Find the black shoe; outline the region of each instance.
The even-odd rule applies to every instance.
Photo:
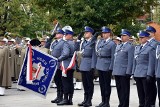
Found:
[[[17,89],[17,91],[27,91],[24,89]]]
[[[78,106],[83,106],[84,104],[84,102],[80,103],[79,102]]]
[[[92,103],[91,102],[87,102],[83,104],[84,107],[88,107],[92,106]]]
[[[97,106],[95,107],[101,107],[106,103],[102,102]]]
[[[91,103],[92,97],[93,96],[88,96],[87,100],[86,101],[83,106],[86,107],[92,106],[92,101]]]
[[[73,94],[69,94],[69,105],[73,105],[72,98],[73,98]]]
[[[51,100],[51,103],[57,103],[58,102],[58,98],[53,99],[55,100]]]
[[[100,107],[110,107],[110,105],[106,104],[104,104]]]
[[[70,105],[69,101],[64,99],[65,100],[60,101],[62,102],[57,103],[57,105]]]
[[[87,95],[84,95],[84,101],[78,104],[78,106],[82,106],[86,103],[87,99]]]
[[[68,102],[68,105],[73,105],[73,102]]]
[[[58,98],[56,102],[57,103],[61,102],[63,99],[64,98]]]

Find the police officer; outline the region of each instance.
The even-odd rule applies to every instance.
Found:
[[[108,28],[104,26],[103,28],[102,26],[102,39],[98,40],[96,46],[96,53],[97,57],[96,68],[98,70],[99,76],[99,80],[101,92],[102,102],[97,106],[95,107],[110,107],[109,100],[110,100],[111,88],[111,76],[113,68],[114,58],[114,56],[116,45],[111,39],[110,37],[111,35],[111,30]]]
[[[122,29],[121,34],[122,43],[118,45],[117,46],[115,52],[115,57],[113,69],[113,73],[112,73],[115,77],[117,90],[119,101],[119,106],[117,107],[129,107],[129,103],[130,87],[130,78],[132,71],[133,60],[134,52],[134,47],[129,41],[129,37],[130,39],[131,34],[128,30],[124,29]]]
[[[86,26],[84,30],[85,34],[84,32],[84,42],[83,40],[80,44],[80,47],[79,48],[82,53],[82,56],[79,69],[82,75],[82,79],[84,90],[84,101],[81,103],[77,105],[79,106],[92,106],[92,102],[91,102],[94,90],[93,78],[94,76],[94,70],[96,62],[95,46],[95,42],[97,38],[98,34],[97,32],[95,35],[92,35],[94,31],[91,27]],[[76,49],[78,49],[77,47],[79,46],[77,46]],[[81,40],[80,37],[79,40]]]
[[[62,75],[62,81],[63,87],[64,99],[60,102],[56,104],[58,105],[73,105],[72,99],[74,91],[73,76],[74,71],[75,67],[74,65],[70,67],[69,66],[70,65],[72,61],[71,60],[75,51],[75,42],[73,40],[73,33],[74,35],[73,31],[69,30],[71,29],[66,29],[65,32],[65,39],[66,41],[64,43],[61,54],[58,58],[58,62],[59,60],[62,64],[61,63],[62,67],[61,66],[62,70],[65,69],[65,70],[67,69],[69,70],[67,70],[65,75]],[[69,67],[69,69],[67,68]]]
[[[155,60],[155,50],[150,46],[149,45],[150,43],[148,42],[149,36],[150,34],[145,31],[140,31],[139,34],[140,41],[141,45],[140,45],[135,48],[134,56],[133,73],[134,78],[136,82],[138,94],[139,100],[139,107],[151,107],[151,99],[150,93],[151,95],[151,90],[152,90],[150,86],[150,78],[147,77],[151,76],[154,77]]]
[[[160,71],[159,73],[160,69],[160,43],[158,46],[157,44],[156,53],[156,72],[155,72],[157,83],[158,91],[159,105],[160,107]]]
[[[56,40],[53,41],[50,46],[51,55],[54,57],[59,58],[61,55],[63,47],[65,41],[62,39],[64,35],[64,31],[62,29],[58,29],[60,30],[57,30],[56,35],[51,35],[54,36],[55,36]],[[62,76],[62,70],[60,68],[60,62],[58,62],[57,70],[55,75],[54,78],[55,83],[57,87],[57,97],[53,100],[50,102],[54,103],[58,103],[62,101],[63,97],[63,88],[61,76]],[[46,46],[50,44],[50,41],[46,43]]]
[[[149,45],[149,46],[153,48],[155,51],[156,49],[158,43],[159,42],[155,40],[155,36],[156,30],[155,28],[151,26],[147,26],[146,31],[150,34],[149,37],[149,41],[148,39]],[[156,81],[155,76],[148,76],[149,81],[150,80],[149,84],[150,82],[150,87],[152,87],[151,102],[151,106],[154,107],[155,107],[155,105],[157,93]]]

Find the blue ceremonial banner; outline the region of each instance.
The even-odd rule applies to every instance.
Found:
[[[22,66],[21,71],[18,82],[18,85],[29,89],[38,94],[44,97],[46,97],[48,89],[56,72],[57,68],[57,59],[36,49],[34,48],[31,49],[31,55],[28,54],[30,53],[29,50],[30,50],[28,46],[26,53],[24,61]],[[30,83],[27,82],[27,77],[28,73],[32,73],[28,75],[33,77]],[[31,62],[31,64],[28,63]],[[30,59],[31,61],[28,60]]]

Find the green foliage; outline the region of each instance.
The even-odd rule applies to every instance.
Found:
[[[37,0],[38,3],[39,1],[39,5],[44,6],[41,4],[45,4],[44,7],[45,9],[46,5],[49,10],[50,10],[51,14],[50,18],[53,19],[58,19],[59,22],[63,25],[70,25],[75,29],[73,30],[77,33],[83,30],[84,26],[88,25],[89,26],[93,27],[96,31],[99,31],[102,26],[107,26],[112,27],[114,32],[117,34],[120,32],[120,29],[125,28],[130,29],[134,36],[138,32],[133,29],[139,30],[141,28],[140,24],[136,22],[136,18],[141,15],[143,15],[146,13],[150,12],[150,6],[156,5],[154,0],[145,0],[147,1],[141,0],[70,0],[58,2],[55,1],[57,0]],[[135,25],[132,24],[135,23]]]
[[[52,28],[50,28],[50,22],[48,21],[48,17],[45,10],[41,9],[38,5],[36,5],[34,1],[28,0],[0,0],[1,1],[0,8],[0,34],[2,37],[5,33],[6,32],[10,32],[18,35],[25,36],[35,37],[36,35],[36,33],[34,32],[41,31],[47,31]]]
[[[51,30],[52,28],[53,22],[56,18],[59,21],[62,26],[68,25],[72,26],[75,33],[76,34],[77,34],[83,30],[85,25],[86,26],[90,26],[96,30],[96,32],[100,30],[102,26],[107,26],[111,28],[115,34],[119,34],[121,29],[124,28],[128,29],[131,31],[133,35],[136,35],[139,29],[142,29],[141,24],[136,21],[137,17],[145,14],[146,13],[150,13],[150,7],[153,6],[157,5],[155,0],[0,0],[1,4],[0,5],[0,33],[2,36],[6,32],[11,32],[19,34],[23,36],[36,36],[36,32],[46,32]],[[22,6],[23,3],[23,8]]]

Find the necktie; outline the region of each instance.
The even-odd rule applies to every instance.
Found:
[[[87,44],[87,42],[89,41],[85,40],[85,44]]]
[[[106,40],[104,40],[104,43],[106,43]]]
[[[122,43],[120,47],[121,48],[122,48],[124,44]]]
[[[140,47],[140,51],[143,47],[143,46],[142,44]]]

